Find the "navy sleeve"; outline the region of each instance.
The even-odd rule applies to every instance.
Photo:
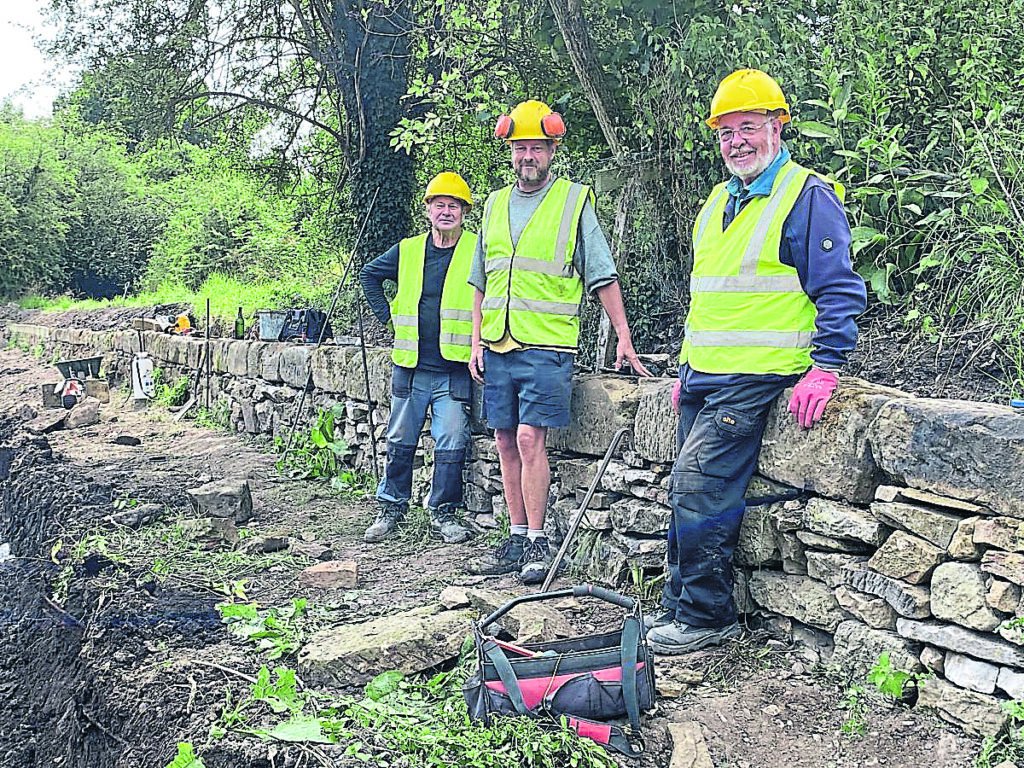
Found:
[[[382,255],[363,266],[359,274],[359,281],[370,308],[376,317],[385,325],[390,321],[390,308],[384,290],[384,282],[389,280],[396,283],[398,279],[399,255],[399,247],[397,243]]]
[[[846,363],[848,353],[854,348],[857,336],[856,317],[866,309],[866,289],[862,278],[853,270],[850,257],[851,232],[844,209],[831,187],[813,174],[807,181],[784,226],[780,261],[796,269],[803,288],[817,308],[816,330],[811,355],[814,363],[824,368],[835,369]]]

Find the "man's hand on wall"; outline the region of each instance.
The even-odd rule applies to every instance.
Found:
[[[824,410],[838,383],[838,376],[833,372],[812,367],[796,385],[789,403],[789,411],[794,414],[797,422],[804,428],[810,428],[821,419]]]
[[[629,338],[624,338],[620,336],[618,340],[616,354],[615,369],[620,370],[624,361],[628,363],[637,374],[642,377],[652,377],[652,375],[644,366],[640,361]]]

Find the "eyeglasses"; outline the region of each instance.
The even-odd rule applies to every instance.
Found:
[[[766,125],[770,123],[771,118],[757,125],[744,125],[736,130],[725,128],[717,130],[718,139],[722,143],[729,143],[737,133],[744,139],[749,139],[757,135],[760,130]]]

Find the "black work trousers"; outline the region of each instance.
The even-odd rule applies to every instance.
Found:
[[[672,470],[671,485],[672,518],[668,533],[668,574],[660,603],[675,614],[676,620],[692,627],[719,628],[737,621],[733,595],[732,561],[745,508],[744,493],[756,466],[769,409],[779,394],[797,380],[799,376],[719,374],[698,373],[684,364],[680,370],[681,390],[678,436],[680,449]]]

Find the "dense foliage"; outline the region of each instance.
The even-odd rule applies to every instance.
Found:
[[[703,119],[718,80],[738,66],[765,68],[781,82],[795,114],[787,139],[796,157],[842,182],[855,239],[854,258],[877,303],[892,307],[909,330],[935,340],[969,328],[986,330],[984,347],[1001,360],[1011,386],[1022,387],[1024,315],[1022,171],[1012,147],[1024,104],[1019,82],[1024,56],[1024,0],[932,1],[815,0],[811,3],[702,0],[442,0],[219,0],[210,3],[140,0],[127,6],[98,0],[50,0],[62,32],[53,50],[87,65],[79,89],[63,99],[53,124],[27,125],[8,115],[0,141],[6,164],[0,219],[5,231],[3,291],[83,289],[80,248],[117,254],[118,289],[167,277],[194,287],[216,271],[257,282],[296,263],[309,274],[325,272],[323,260],[354,239],[377,193],[358,259],[374,255],[417,226],[418,189],[439,169],[458,169],[479,198],[512,178],[504,148],[490,137],[494,118],[524,98],[541,97],[565,115],[570,132],[556,159],[558,171],[598,186],[599,213],[613,239],[637,346],[648,352],[671,348],[685,304],[690,225],[705,194],[724,173]],[[100,127],[83,142],[82,120]],[[88,188],[89,180],[105,176],[114,182]],[[120,199],[132,215],[114,215]]]

